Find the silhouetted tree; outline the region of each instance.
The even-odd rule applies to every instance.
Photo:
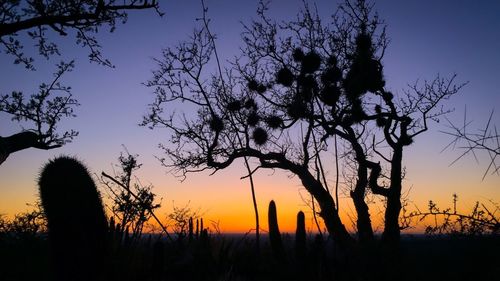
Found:
[[[127,152],[121,154],[118,159],[119,163],[118,168],[120,169],[111,180],[108,174],[103,173],[100,178],[100,182],[106,187],[108,195],[112,202],[110,209],[116,219],[116,223],[120,225],[118,232],[122,234],[126,229],[130,229],[132,233],[131,241],[134,241],[141,238],[144,226],[149,220],[155,210],[161,207],[161,203],[155,202],[156,194],[152,193],[153,185],[143,186],[138,178],[134,178],[133,173],[139,169],[143,165],[137,162],[138,155],[132,155]]]
[[[364,245],[375,241],[366,196],[369,192],[381,197],[386,203],[382,240],[389,245],[397,246],[400,235],[399,219],[403,173],[403,150],[414,141],[415,137],[428,129],[428,123],[447,113],[440,105],[459,91],[463,84],[455,85],[455,75],[448,79],[437,76],[434,80],[416,83],[397,97],[385,88],[382,60],[388,43],[384,24],[372,10],[373,5],[360,1],[347,1],[340,6],[329,24],[324,24],[318,14],[306,4],[295,20],[278,23],[267,15],[268,6],[261,2],[257,11],[258,19],[247,25],[243,25],[241,55],[223,66],[215,48],[214,37],[206,24],[196,30],[188,40],[173,48],[164,49],[162,57],[157,60],[158,66],[147,86],[153,88],[156,96],[141,124],[150,128],[165,127],[171,132],[171,144],[161,146],[167,156],[160,159],[164,165],[185,177],[188,173],[210,170],[214,173],[225,168],[246,157],[258,160],[254,173],[260,169],[282,169],[299,178],[305,188],[317,202],[327,230],[344,249],[355,249],[358,242]],[[346,180],[357,216],[357,240],[347,230],[339,215],[339,210],[328,186],[328,170],[318,164],[325,155],[331,156],[331,142],[336,136],[342,143],[341,159],[354,168],[354,174]],[[183,105],[188,105],[185,112],[178,114]],[[219,68],[214,74],[211,70],[214,64]],[[176,109],[175,113],[165,113],[167,109]]]
[[[9,155],[17,151],[33,147],[46,150],[60,147],[65,144],[71,142],[73,138],[77,136],[78,132],[73,130],[67,131],[61,134],[57,132],[57,127],[61,119],[67,117],[74,117],[74,107],[79,105],[77,100],[72,97],[71,88],[61,84],[60,80],[63,74],[72,70],[74,66],[74,62],[66,63],[62,62],[58,65],[58,69],[54,76],[53,81],[48,84],[43,83],[39,87],[39,92],[30,96],[26,101],[23,92],[12,92],[11,95],[4,95],[0,96],[0,111],[11,115],[13,121],[22,122],[29,125],[25,130],[8,137],[0,137],[0,165],[4,162]]]
[[[194,210],[190,207],[188,203],[180,207],[173,204],[172,211],[167,214],[167,219],[168,225],[172,230],[175,233],[177,241],[182,241],[186,237],[192,236],[191,241],[195,234],[197,239],[200,233],[204,230],[203,221],[200,214],[200,210]],[[196,219],[196,232],[194,232],[194,222]],[[200,228],[199,221],[201,221],[201,226]]]
[[[54,33],[59,36],[75,35],[76,44],[89,49],[89,60],[111,67],[112,63],[101,55],[101,47],[98,41],[94,36],[100,29],[106,27],[113,33],[117,22],[125,23],[127,19],[127,13],[134,10],[149,9],[155,9],[158,14],[162,15],[158,8],[158,1],[130,0],[123,1],[107,0],[73,1],[52,0],[46,1],[37,0],[33,1],[3,1],[0,5],[0,44],[4,49],[6,53],[15,56],[14,64],[22,63],[27,69],[34,69],[33,63],[34,59],[25,55],[23,51],[24,44],[17,39],[20,32],[26,31],[29,38],[34,41],[40,55],[47,58],[52,55],[59,54],[59,47],[49,39]]]
[[[27,69],[35,70],[33,57],[25,55],[24,50],[25,43],[21,42],[19,36],[25,31],[29,39],[33,40],[39,55],[46,58],[61,54],[57,45],[49,39],[55,36],[75,35],[76,44],[89,49],[89,60],[107,66],[112,66],[111,62],[102,56],[100,43],[94,36],[101,29],[107,27],[111,33],[116,27],[117,22],[125,23],[127,19],[127,13],[134,10],[149,9],[154,9],[161,15],[157,1],[141,1],[135,0],[119,1],[111,0],[69,1],[54,0],[46,1],[37,0],[33,1],[0,1],[0,45],[4,52],[14,57],[14,64],[23,64]],[[73,61],[66,63],[60,63],[55,74],[55,79],[49,84],[40,84],[39,93],[32,95],[26,100],[23,92],[13,92],[9,95],[0,95],[0,111],[12,115],[13,121],[29,121],[35,123],[33,127],[8,137],[0,137],[0,164],[4,162],[10,153],[29,148],[48,149],[57,148],[71,141],[79,133],[72,130],[62,133],[58,133],[56,128],[61,118],[73,116],[74,107],[78,105],[76,100],[71,96],[69,87],[60,86],[59,81],[63,73],[70,71],[74,66]],[[54,94],[59,91],[60,95]]]

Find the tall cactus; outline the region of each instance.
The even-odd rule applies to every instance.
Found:
[[[188,241],[191,242],[192,242],[194,236],[193,233],[193,219],[191,216],[188,221]]]
[[[269,238],[273,254],[278,261],[284,261],[285,257],[284,247],[282,241],[281,235],[279,230],[278,223],[276,205],[272,199],[269,204],[268,215]]]
[[[296,257],[299,262],[301,262],[305,260],[306,252],[306,238],[305,221],[305,217],[303,211],[299,211],[297,215],[297,223],[295,239],[295,249]]]
[[[204,225],[203,218],[200,218],[200,235],[201,237],[201,233],[202,233],[204,229]]]
[[[106,250],[107,226],[106,218],[99,192],[86,167],[77,160],[70,157],[62,156],[50,161],[43,168],[38,181],[41,200],[48,222],[49,237],[58,280],[104,280],[103,272]]]
[[[199,236],[199,219],[196,219],[196,227],[195,236],[197,240]]]

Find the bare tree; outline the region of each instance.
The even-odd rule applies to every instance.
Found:
[[[27,69],[35,70],[33,57],[25,55],[24,50],[25,44],[18,39],[22,32],[26,32],[28,36],[38,50],[39,55],[46,58],[60,54],[58,46],[49,39],[55,35],[63,37],[74,34],[76,40],[76,44],[89,49],[89,60],[107,66],[112,66],[111,62],[103,57],[101,53],[101,47],[95,36],[101,29],[107,27],[111,33],[116,28],[117,22],[125,23],[127,19],[127,13],[134,10],[155,9],[158,14],[162,15],[158,8],[157,1],[141,1],[135,0],[119,1],[111,0],[69,1],[53,0],[47,1],[36,0],[32,1],[0,1],[0,45],[5,53],[14,57],[14,64],[23,64]],[[29,128],[24,128],[21,132],[8,137],[0,137],[0,164],[2,164],[11,153],[31,147],[41,149],[52,149],[57,148],[71,141],[79,133],[72,130],[61,133],[57,133],[57,125],[62,118],[73,117],[74,108],[78,105],[77,100],[71,96],[70,87],[61,86],[60,81],[63,74],[73,69],[74,61],[67,63],[62,62],[58,64],[54,79],[51,83],[40,85],[38,94],[31,95],[27,100],[22,92],[13,92],[9,95],[5,94],[0,94],[0,111],[11,115],[13,121],[27,121],[35,124]]]
[[[402,180],[404,175],[403,151],[419,135],[426,131],[430,122],[447,113],[440,105],[459,91],[463,84],[455,84],[455,75],[448,79],[440,77],[410,86],[408,90],[397,96],[385,89],[382,60],[388,43],[384,24],[373,10],[373,5],[360,1],[345,1],[332,17],[332,22],[324,24],[316,11],[306,4],[295,20],[278,23],[267,15],[268,5],[261,2],[257,11],[258,19],[243,27],[241,54],[216,73],[210,71],[212,64],[219,62],[212,35],[206,24],[202,26],[176,47],[163,50],[163,56],[157,60],[158,68],[147,85],[155,90],[155,99],[150,105],[142,124],[151,128],[167,128],[171,133],[170,145],[160,145],[167,157],[160,158],[164,166],[181,175],[209,170],[213,173],[231,166],[239,159],[251,158],[258,161],[251,174],[263,169],[282,169],[297,177],[318,204],[320,214],[328,231],[340,245],[347,249],[355,249],[357,243],[366,244],[375,241],[366,195],[371,192],[386,201],[383,241],[390,245],[397,245],[400,235],[399,216],[401,209]],[[341,219],[337,206],[338,202],[328,185],[330,173],[321,163],[331,155],[335,136],[345,149],[337,152],[344,163],[355,168],[348,187],[356,210],[357,239],[350,234]],[[168,108],[178,110],[166,112]]]
[[[190,229],[190,225],[195,221],[198,226],[198,222],[201,218],[200,209],[192,209],[189,202],[182,206],[176,206],[174,202],[172,202],[172,212],[168,213],[166,217],[169,225],[175,234],[178,241],[182,240],[192,234],[190,231],[194,231],[194,229]]]
[[[156,196],[152,191],[153,185],[143,186],[139,180],[132,175],[143,165],[137,162],[138,155],[132,155],[127,152],[121,154],[118,159],[119,163],[118,168],[120,169],[113,177],[103,172],[100,178],[100,182],[105,186],[112,203],[110,207],[112,213],[119,228],[117,232],[131,231],[132,235],[132,241],[140,238],[143,231],[144,226],[154,214],[155,210],[161,207],[161,203],[155,202]]]

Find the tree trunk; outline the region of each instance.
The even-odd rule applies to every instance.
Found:
[[[365,201],[365,188],[367,185],[367,180],[362,180],[358,179],[355,190],[351,192],[351,197],[353,200],[357,215],[357,227],[359,240],[361,244],[365,244],[369,243],[373,241],[373,229],[372,229],[368,206]]]
[[[39,146],[39,138],[38,134],[28,131],[15,134],[8,137],[0,137],[0,165],[6,160],[8,156],[12,153],[32,147],[35,147]]]
[[[399,216],[401,208],[402,173],[402,167],[403,147],[397,144],[394,148],[394,152],[391,164],[391,182],[387,198],[387,205],[385,213],[385,227],[382,236],[382,240],[386,245],[396,247],[399,243],[400,239]]]
[[[359,240],[362,245],[367,244],[373,241],[373,231],[368,206],[365,201],[365,195],[368,184],[368,169],[366,163],[366,155],[364,149],[359,143],[355,133],[352,128],[349,127],[344,129],[348,132],[347,139],[351,144],[356,156],[356,160],[358,164],[356,185],[354,189],[350,194],[356,210],[357,218],[357,227]]]
[[[355,241],[348,232],[343,224],[335,207],[335,203],[332,197],[325,189],[321,183],[317,180],[314,177],[306,168],[303,168],[298,171],[293,172],[298,175],[307,191],[315,198],[321,208],[320,215],[322,218],[328,231],[344,250],[350,251],[354,249]]]

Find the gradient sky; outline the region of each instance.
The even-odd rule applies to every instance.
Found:
[[[40,57],[36,57],[37,72],[26,71],[22,66],[12,64],[13,57],[0,53],[0,93],[5,94],[17,89],[29,94],[37,89],[39,82],[50,82],[55,63],[62,59],[76,59],[76,69],[64,76],[63,82],[73,88],[73,93],[82,105],[75,110],[78,117],[61,122],[60,129],[76,129],[81,133],[74,142],[59,149],[48,151],[29,149],[11,155],[0,167],[0,213],[11,215],[28,209],[25,203],[33,202],[37,195],[36,182],[40,167],[49,159],[61,154],[75,155],[86,163],[94,173],[111,172],[124,144],[132,154],[140,154],[139,161],[144,165],[137,175],[143,183],[153,183],[155,193],[162,198],[162,208],[157,214],[162,217],[176,205],[181,206],[189,203],[193,209],[200,209],[207,219],[220,221],[221,230],[246,232],[254,227],[252,204],[248,182],[239,178],[244,175],[243,165],[239,165],[209,177],[207,173],[192,175],[182,182],[167,172],[153,156],[162,156],[156,144],[168,141],[168,132],[159,130],[152,131],[137,125],[153,98],[153,92],[140,84],[151,77],[151,70],[156,68],[152,58],[159,57],[162,48],[174,45],[187,37],[197,24],[196,19],[201,16],[201,6],[198,0],[161,1],[161,9],[167,14],[161,19],[151,11],[132,13],[126,25],[120,25],[113,34],[102,32],[99,37],[104,53],[117,67],[112,69],[88,63],[87,50],[75,47],[73,39],[54,37],[54,41],[60,43],[63,55],[47,61]],[[387,87],[397,93],[417,79],[432,79],[438,74],[449,77],[456,72],[458,81],[469,81],[468,85],[445,106],[456,109],[449,116],[450,120],[461,121],[467,104],[467,114],[477,127],[483,125],[491,111],[495,108],[494,122],[500,124],[500,19],[500,2],[455,0],[439,1],[393,1],[377,1],[376,8],[388,26],[388,34],[391,41],[383,61]],[[452,139],[438,131],[446,129],[444,123],[433,124],[430,131],[416,139],[415,144],[407,149],[404,162],[408,172],[404,189],[410,190],[409,198],[420,207],[424,207],[429,199],[445,205],[451,202],[451,196],[455,191],[459,196],[459,206],[465,210],[470,209],[475,201],[491,199],[500,202],[500,176],[494,175],[481,180],[487,164],[485,157],[477,164],[472,157],[466,158],[450,167],[450,163],[461,153],[457,150],[441,151]],[[295,223],[295,214],[301,209],[310,216],[311,212],[303,203],[300,195],[306,195],[298,180],[280,172],[262,171],[255,177],[256,189],[263,229],[267,228],[266,217],[268,201],[272,199],[276,200],[281,228],[291,232]],[[237,52],[240,43],[241,21],[247,22],[254,16],[258,1],[206,0],[212,31],[218,34],[219,55],[224,59],[231,59]],[[301,6],[301,0],[274,0],[271,5],[270,13],[278,19],[286,20],[294,17]],[[21,125],[10,121],[9,116],[0,114],[0,135],[5,136],[18,132]],[[316,1],[321,16],[326,20],[335,10],[336,2]],[[350,213],[348,200],[343,199],[341,204],[346,214]],[[25,41],[27,53],[34,51],[29,41]]]

